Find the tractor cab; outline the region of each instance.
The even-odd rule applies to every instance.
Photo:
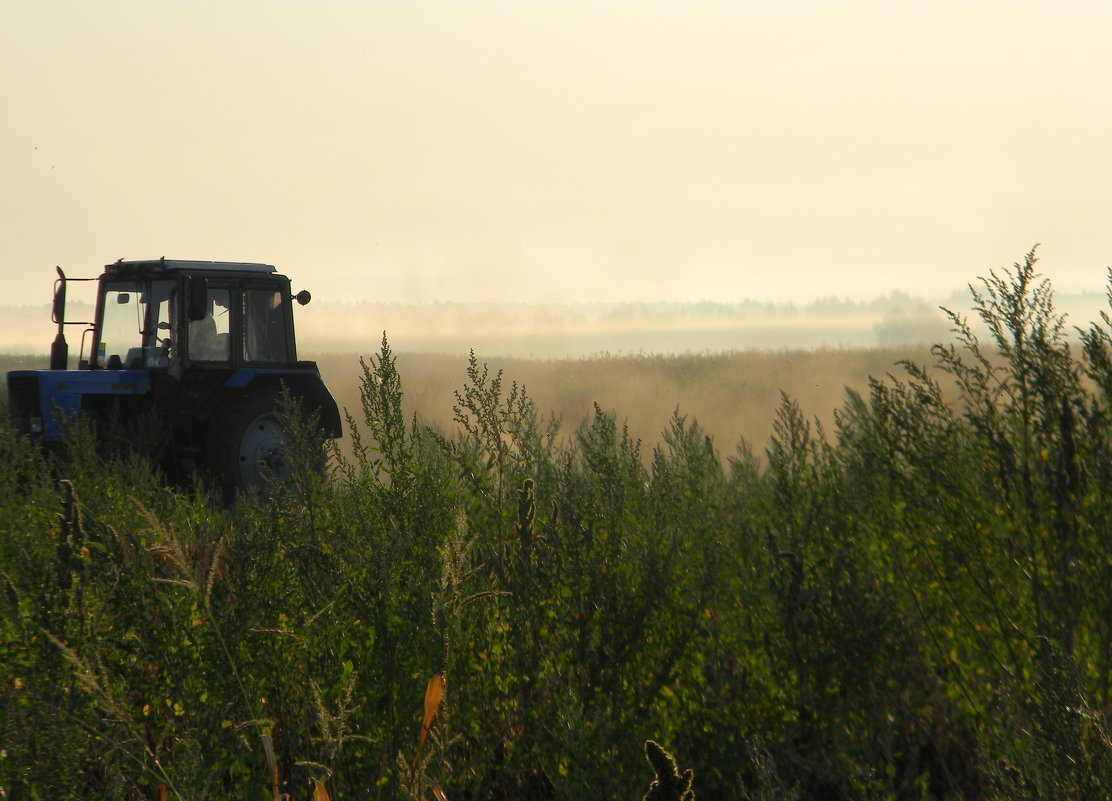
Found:
[[[82,365],[92,369],[163,370],[179,378],[194,365],[213,368],[268,364],[296,363],[291,306],[293,299],[303,304],[310,300],[307,291],[291,296],[288,279],[276,273],[274,267],[262,264],[172,261],[162,260],[155,262],[120,262],[108,266],[100,282],[91,353]]]

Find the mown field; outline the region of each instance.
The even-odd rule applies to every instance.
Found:
[[[1031,259],[984,283],[973,313],[991,332],[983,343],[970,331],[905,368],[859,362],[864,374],[826,372],[831,353],[799,354],[802,379],[780,386],[785,357],[774,354],[560,363],[567,376],[546,386],[541,363],[457,364],[454,392],[421,375],[423,359],[396,359],[385,344],[355,376],[322,360],[357,427],[322,476],[310,431],[293,426],[294,482],[226,509],[202,486],[169,490],[145,461],[130,454],[98,455],[92,433],[76,425],[65,462],[49,463],[34,445],[4,429],[0,450],[0,796],[11,798],[375,798],[522,799],[641,798],[653,776],[643,744],[655,739],[694,773],[695,797],[706,799],[1106,799],[1112,787],[1112,744],[1107,735],[1112,698],[1112,555],[1108,552],[1112,463],[1112,340],[1108,326],[1090,328],[1079,343],[1061,323]],[[803,384],[837,381],[837,407],[809,408]],[[744,358],[768,361],[744,378],[728,368]],[[738,432],[760,445],[737,448]]]

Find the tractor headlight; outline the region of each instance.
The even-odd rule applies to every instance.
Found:
[[[29,431],[33,434],[41,434],[43,431],[42,417],[31,417],[29,421]]]

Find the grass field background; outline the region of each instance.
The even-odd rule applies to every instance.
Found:
[[[475,355],[493,371],[503,370],[506,381],[523,385],[543,414],[557,416],[565,434],[592,417],[595,403],[627,424],[632,435],[642,440],[648,450],[658,443],[675,410],[698,421],[725,455],[731,455],[742,437],[758,453],[766,447],[782,392],[797,400],[803,409],[830,428],[834,410],[844,404],[846,387],[864,391],[869,375],[880,377],[898,369],[900,359],[925,360],[929,355],[927,346],[902,348],[822,349],[770,351],[758,350],[711,354],[603,356],[568,359],[484,358],[480,352]],[[465,383],[467,360],[455,355],[402,353],[397,356],[398,369],[406,379],[403,403],[408,415],[416,413],[421,423],[445,430],[453,428],[454,392]],[[324,354],[315,356],[323,376],[341,407],[358,409],[359,356],[354,354]]]

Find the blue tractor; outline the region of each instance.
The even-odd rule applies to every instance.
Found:
[[[289,279],[265,264],[163,260],[120,261],[107,265],[99,278],[69,279],[58,269],[52,316],[58,327],[47,370],[21,370],[8,372],[9,411],[16,429],[40,438],[48,447],[61,443],[63,417],[79,412],[91,415],[100,431],[146,430],[147,438],[157,440],[161,457],[170,473],[184,477],[199,469],[216,479],[229,497],[289,474],[282,450],[287,435],[277,413],[283,393],[298,401],[306,419],[315,419],[325,437],[338,438],[342,432],[338,407],[321,378],[316,363],[297,359],[292,304],[310,302],[309,292],[291,293]],[[65,318],[66,286],[70,281],[98,281],[95,320],[72,322]],[[83,326],[76,368],[70,370],[65,326]]]

